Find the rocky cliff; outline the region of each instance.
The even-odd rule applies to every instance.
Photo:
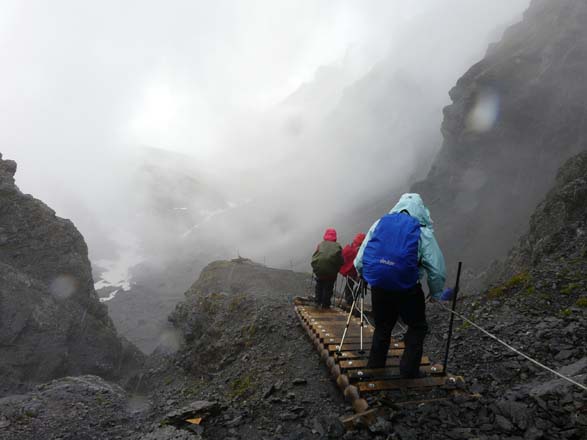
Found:
[[[555,185],[540,204],[531,218],[528,231],[511,251],[505,260],[494,265],[488,274],[489,281],[495,283],[520,273],[526,272],[542,275],[548,274],[563,281],[572,286],[570,290],[587,290],[587,285],[581,284],[587,272],[587,152],[583,152],[567,161],[558,173]]]
[[[437,233],[450,263],[460,258],[476,272],[485,268],[488,262],[504,255],[525,229],[529,218],[538,203],[552,186],[558,169],[566,159],[587,148],[587,83],[583,80],[587,74],[587,3],[581,0],[563,0],[555,1],[533,0],[521,23],[508,28],[500,42],[490,47],[485,58],[470,69],[449,93],[453,103],[445,108],[442,129],[444,140],[443,146],[426,179],[414,186],[413,190],[421,193],[438,222]]]
[[[71,222],[60,218],[42,202],[22,193],[15,184],[16,162],[3,160],[0,154],[0,370],[2,380],[0,395],[30,383],[40,382],[70,374],[92,373],[108,378],[118,378],[141,357],[134,346],[119,338],[107,314],[106,309],[99,301],[94,289],[87,248],[83,238]]]
[[[512,249],[506,259],[493,265],[488,274],[491,287],[480,296],[469,296],[458,303],[458,311],[471,319],[477,324],[536,360],[581,384],[587,381],[587,187],[587,152],[569,158],[557,174],[556,183],[537,207],[523,236]],[[438,414],[445,423],[455,422],[450,429],[451,438],[470,438],[475,434],[481,437],[493,433],[501,438],[550,439],[584,439],[587,435],[587,404],[585,391],[521,357],[484,335],[468,323],[456,321],[454,350],[451,361],[454,369],[469,378],[471,390],[481,394],[479,401],[443,408]],[[446,327],[446,317],[437,304],[431,304],[430,312],[433,334]],[[435,422],[429,419],[421,429],[428,432]],[[429,339],[430,351],[439,346],[433,339]]]

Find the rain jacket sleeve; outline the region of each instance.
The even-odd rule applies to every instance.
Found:
[[[421,227],[421,233],[419,247],[421,266],[426,272],[430,293],[433,297],[437,297],[442,294],[446,279],[446,270],[444,257],[437,242],[433,232],[429,227]],[[421,272],[421,279],[423,275]]]
[[[367,244],[373,236],[373,233],[379,222],[378,219],[371,227],[367,233],[365,238],[362,243],[358,251],[354,261],[354,265],[359,275],[362,275],[363,263],[363,256],[365,248]]]

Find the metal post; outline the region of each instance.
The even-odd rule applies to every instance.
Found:
[[[443,364],[443,371],[445,375],[447,371],[448,358],[453,329],[454,313],[451,313],[449,325],[448,336],[445,356]],[[456,308],[457,296],[459,292],[460,275],[461,275],[462,262],[458,262],[458,268],[457,275],[452,302],[452,312],[454,312]]]

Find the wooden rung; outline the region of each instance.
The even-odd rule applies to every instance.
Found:
[[[314,307],[304,307],[304,310],[301,310],[300,313],[308,315],[315,316],[327,314],[335,314],[344,315],[348,313],[346,312],[341,309],[334,308],[326,309],[322,309]]]
[[[366,368],[367,364],[367,359],[363,358],[356,358],[358,359],[346,360],[339,360],[338,365],[339,363],[340,368],[345,370],[358,369],[362,369]],[[400,357],[387,357],[386,367],[390,367],[399,366]],[[429,365],[430,361],[427,356],[423,356],[421,360],[421,365]],[[346,354],[348,352],[342,352]]]
[[[312,327],[313,332],[319,335],[322,335],[326,333],[336,333],[342,335],[344,332],[345,327],[338,328],[329,326],[324,326],[320,327]],[[360,328],[356,327],[352,327],[347,330],[347,337],[352,335],[356,337],[360,337]],[[374,332],[374,329],[367,327],[363,329],[363,336],[372,336]]]
[[[351,382],[364,381],[374,381],[396,379],[400,377],[400,371],[398,367],[386,367],[388,368],[376,369],[356,369],[350,370],[346,373]],[[442,365],[424,365],[420,367],[420,371],[424,372],[432,376],[444,376]]]
[[[351,343],[346,343],[346,341],[343,345],[343,351],[356,351],[361,349],[360,343],[355,342]],[[333,353],[339,351],[339,344],[328,344],[327,348],[329,352]],[[399,352],[403,352],[404,346],[403,348],[403,343],[398,345],[399,348],[394,347],[390,348],[389,352],[392,353]],[[363,346],[363,350],[369,351],[371,348],[371,341],[364,341]]]
[[[330,315],[324,315],[320,316],[312,315],[302,315],[302,319],[310,323],[323,322],[342,323],[346,323],[348,319],[348,315],[338,314],[332,314]],[[360,316],[353,315],[351,318],[351,322],[360,322]],[[363,322],[367,325],[367,319]]]
[[[322,341],[339,343],[342,338],[343,332],[330,332],[326,331],[318,333],[313,332],[315,336],[319,338]],[[353,332],[346,334],[345,341],[345,345],[347,340],[354,339],[358,341],[360,340],[360,335]],[[363,339],[364,341],[372,339],[372,333],[365,332],[363,335]],[[333,338],[335,338],[335,341],[328,341]]]
[[[320,323],[311,323],[310,326],[315,329],[339,330],[342,331],[346,328],[346,322],[334,323],[330,323],[322,322]],[[351,330],[359,332],[360,330],[360,323],[351,322],[349,326],[349,331]],[[370,330],[375,328],[365,324],[362,331]]]
[[[320,340],[326,345],[339,345],[341,341],[341,337],[334,338],[334,342],[332,336],[329,337],[326,337]],[[354,344],[360,344],[360,337],[349,337],[345,338],[343,347],[351,346]],[[370,348],[372,341],[372,337],[364,337],[363,342],[364,346]],[[396,348],[398,347],[393,347]]]
[[[360,338],[356,337],[350,337],[345,339],[343,346],[343,350],[347,348],[352,349],[356,345],[360,345]],[[399,341],[395,342],[392,342],[389,349],[402,350],[406,347],[403,341]],[[340,345],[341,338],[336,339],[334,344],[329,340],[333,338],[326,339],[325,337],[324,342],[329,345],[333,345],[337,346]],[[364,346],[367,346],[367,348],[371,348],[372,338],[370,337],[364,337],[363,340]]]
[[[366,381],[357,383],[356,385],[360,393],[366,393],[378,391],[409,388],[424,388],[441,386],[445,384],[446,380],[445,376],[439,377],[432,376],[428,377],[415,379],[401,379],[378,381]]]

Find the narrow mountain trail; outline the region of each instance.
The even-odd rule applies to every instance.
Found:
[[[154,354],[143,380],[144,389],[153,391],[149,420],[163,420],[166,414],[195,400],[217,401],[223,409],[202,424],[204,438],[314,438],[318,435],[344,435],[344,428],[338,417],[352,412],[321,362],[294,313],[291,302],[294,296],[307,295],[311,286],[309,275],[272,269],[246,261],[215,262],[204,270],[200,278],[188,292],[186,301],[177,308],[171,319],[187,342],[175,355]],[[156,438],[161,428],[154,422],[150,438]]]

